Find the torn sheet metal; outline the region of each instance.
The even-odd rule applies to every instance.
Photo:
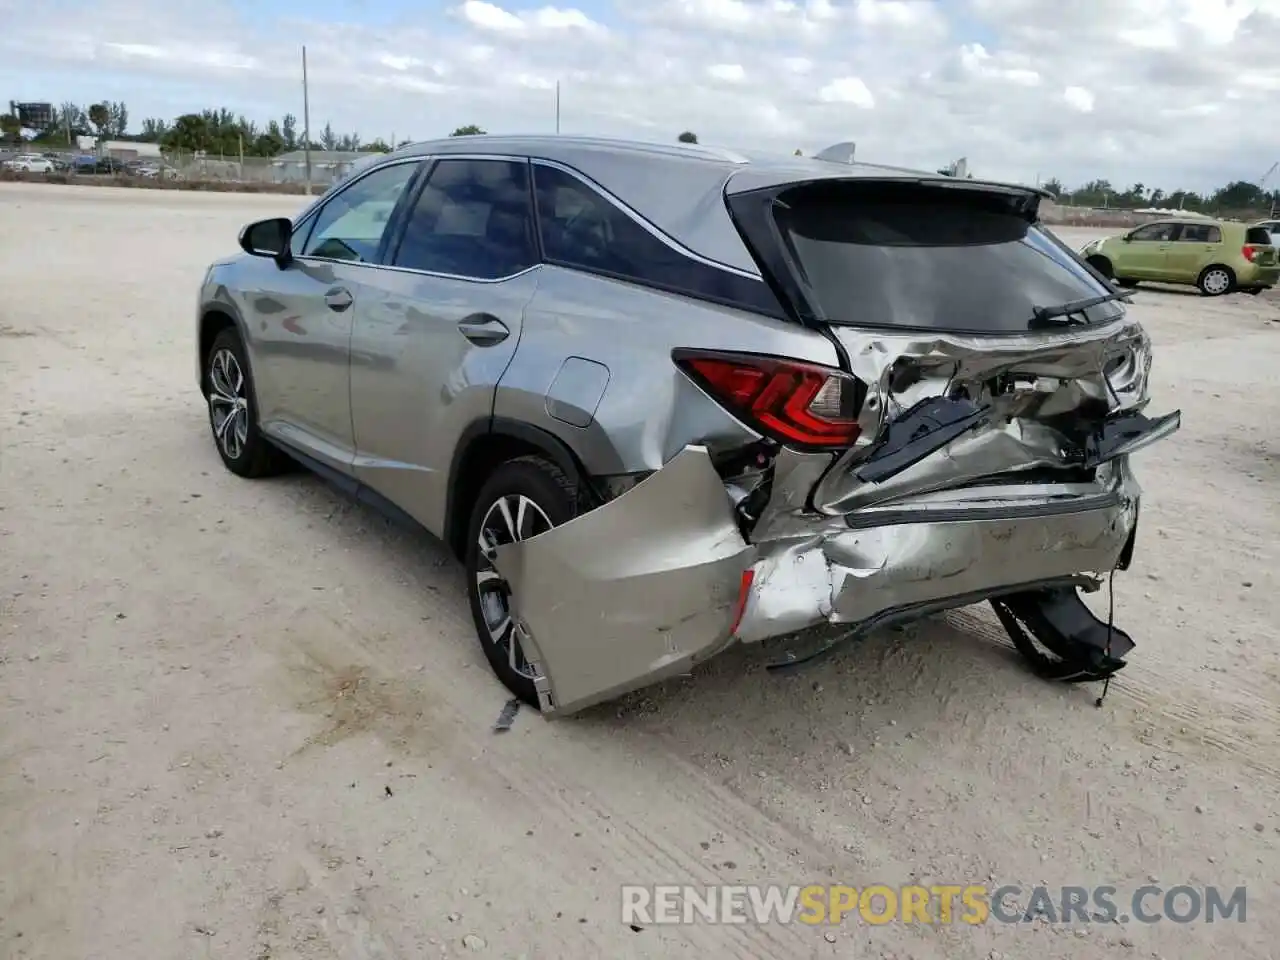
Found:
[[[1181,418],[1176,412],[1154,421],[1144,417],[1150,361],[1149,338],[1136,322],[1123,318],[1096,328],[1075,328],[1061,334],[994,338],[942,336],[919,338],[838,329],[836,334],[850,352],[854,373],[870,385],[863,413],[863,438],[827,473],[812,494],[815,509],[830,516],[846,515],[868,507],[904,500],[998,476],[1043,469],[1091,469],[1176,432]]]
[[[563,525],[530,539],[497,548],[494,564],[511,587],[522,646],[537,675],[536,683],[545,716],[566,714],[667,677],[688,672],[693,665],[723,647],[735,618],[742,576],[755,559],[755,550],[741,536],[725,486],[704,447],[687,447],[665,466],[620,497]]]
[[[844,327],[831,328],[847,353],[851,372],[869,386],[861,418],[862,438],[857,450],[873,444],[880,436],[882,427],[925,398],[954,396],[959,391],[981,405],[989,398],[991,381],[1004,377],[1015,379],[1012,393],[1023,401],[1021,413],[1048,416],[1074,411],[1087,401],[1102,402],[1115,411],[1140,407],[1147,400],[1147,381],[1151,362],[1150,339],[1139,323],[1127,316],[1093,327],[1071,327],[1061,332],[994,337],[873,331]]]

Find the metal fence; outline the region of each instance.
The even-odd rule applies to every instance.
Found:
[[[49,147],[34,144],[24,146],[21,151],[3,151],[2,160],[10,153],[36,153],[54,160],[61,173],[98,176],[129,173],[137,167],[162,166],[164,175],[161,179],[240,184],[263,187],[277,185],[299,189],[308,181],[306,157],[291,154],[275,158],[230,156],[211,153],[163,150],[158,153],[148,145],[139,145],[138,149],[120,149],[103,152]],[[346,176],[357,158],[334,158],[321,151],[313,152],[309,181],[318,192]],[[92,162],[109,159],[127,166],[122,170],[102,167],[93,171]]]

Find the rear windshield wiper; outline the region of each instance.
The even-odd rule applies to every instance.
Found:
[[[1033,319],[1031,325],[1032,329],[1053,325],[1054,321],[1070,317],[1092,307],[1114,301],[1130,301],[1133,295],[1132,291],[1117,291],[1103,295],[1073,301],[1053,306],[1037,306],[1033,308]]]

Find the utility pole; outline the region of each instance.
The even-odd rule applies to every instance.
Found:
[[[557,80],[555,91],[555,130],[558,135],[560,132],[560,119],[561,115],[560,98],[560,82]]]
[[[312,170],[310,144],[311,140],[309,130],[309,97],[307,71],[307,61],[305,44],[302,48],[302,71],[304,102],[304,153],[306,193],[309,197],[312,193]]]

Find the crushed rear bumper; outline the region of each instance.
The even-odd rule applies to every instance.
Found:
[[[760,519],[750,543],[742,534],[733,503],[705,448],[691,446],[632,490],[593,511],[537,537],[498,548],[494,561],[515,595],[520,642],[533,668],[544,715],[562,716],[685,672],[735,642],[756,642],[823,623],[849,624],[852,635],[892,621],[1035,589],[1093,582],[1118,565],[1134,531],[1140,493],[1124,455],[1104,465],[1103,478],[1086,496],[988,497],[961,502],[941,494],[879,516],[817,517],[803,509],[800,495],[831,459],[783,452],[769,515]]]

